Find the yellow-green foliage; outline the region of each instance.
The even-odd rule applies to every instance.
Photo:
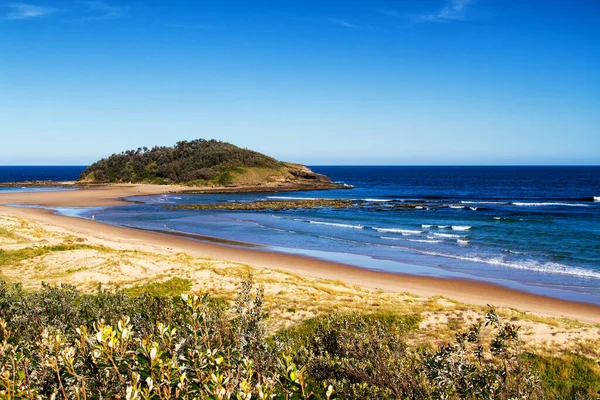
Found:
[[[91,249],[96,247],[82,244],[62,244],[60,245],[37,247],[31,247],[15,250],[4,250],[0,249],[0,266],[15,265],[21,261],[57,252],[62,252],[83,249]]]
[[[125,293],[131,296],[138,296],[144,293],[155,296],[178,296],[184,293],[189,292],[192,286],[192,282],[188,279],[184,279],[177,277],[172,278],[162,282],[153,282],[142,285],[135,286],[123,289]]]
[[[538,372],[547,389],[549,398],[556,399],[568,399],[597,398],[600,393],[600,365],[592,360],[573,354],[568,354],[561,357],[544,357],[529,353],[525,357],[530,361],[532,365]]]
[[[20,288],[0,282],[0,398],[21,398],[94,399],[98,398],[159,399],[246,399],[263,398],[286,399],[362,398],[366,399],[393,398],[422,400],[439,399],[570,398],[593,399],[600,377],[593,362],[573,355],[562,361],[521,354],[516,325],[502,322],[491,309],[486,315],[485,320],[458,334],[455,339],[437,348],[423,348],[411,345],[409,340],[418,328],[420,318],[414,315],[346,313],[324,315],[270,338],[266,336],[262,289],[255,289],[247,279],[231,308],[214,301],[205,293],[167,297],[147,293],[132,297],[123,292],[98,291],[95,295],[80,294],[73,286],[56,287],[45,284],[39,292],[24,293]],[[480,339],[483,329],[490,331],[493,340],[484,342]],[[169,283],[178,290],[188,283],[182,279]]]

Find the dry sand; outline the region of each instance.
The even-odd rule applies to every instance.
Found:
[[[570,318],[587,323],[600,324],[600,307],[591,304],[570,302],[526,293],[491,284],[467,280],[445,279],[378,272],[302,256],[282,254],[255,249],[237,248],[155,233],[117,227],[83,219],[55,215],[47,210],[0,206],[0,214],[29,219],[45,226],[89,239],[96,243],[110,242],[112,248],[127,250],[143,247],[159,253],[180,252],[196,257],[225,260],[258,268],[286,271],[308,278],[341,281],[348,285],[357,285],[364,289],[395,293],[408,292],[421,297],[443,296],[460,302],[480,306],[488,304],[512,308],[545,316]],[[72,191],[24,193],[0,193],[0,204],[37,204],[47,206],[106,206],[124,204],[122,197],[181,192],[183,188],[175,186],[133,185],[115,185],[106,187]],[[141,280],[144,276],[144,269],[140,267],[138,274]]]

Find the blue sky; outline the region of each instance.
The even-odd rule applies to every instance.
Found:
[[[0,164],[87,164],[112,153],[141,146],[168,145],[184,139],[215,138],[263,152],[284,160],[317,164],[600,164],[600,0],[412,0],[252,0],[185,1],[131,0],[0,0]]]

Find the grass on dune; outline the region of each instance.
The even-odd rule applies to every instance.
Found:
[[[171,297],[178,296],[184,293],[188,293],[192,287],[192,281],[188,279],[184,279],[177,277],[172,278],[161,282],[153,282],[142,285],[133,286],[122,290],[128,295],[134,297],[142,294],[146,294],[154,296],[164,296]]]
[[[22,261],[58,252],[64,252],[85,249],[98,249],[98,247],[82,244],[59,244],[55,245],[38,247],[31,247],[15,250],[4,250],[0,249],[0,266],[15,265]]]

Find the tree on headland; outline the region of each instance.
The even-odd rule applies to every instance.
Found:
[[[283,164],[273,158],[257,152],[235,146],[229,143],[213,140],[198,139],[190,141],[178,141],[174,147],[156,146],[151,149],[142,146],[136,150],[129,150],[103,159],[93,164],[81,173],[79,180],[93,182],[108,182],[115,183],[119,182],[176,183],[183,183],[199,181],[222,183],[219,179],[226,180],[227,172],[242,168],[269,168],[274,169],[281,168]]]

